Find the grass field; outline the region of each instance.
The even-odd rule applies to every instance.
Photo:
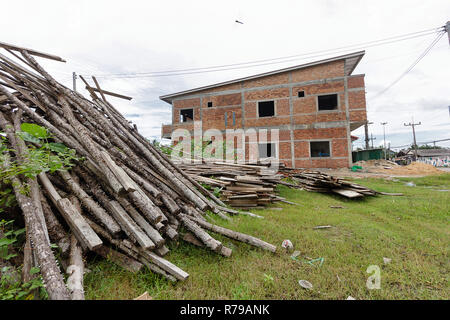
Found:
[[[229,259],[183,242],[169,244],[171,251],[166,258],[191,274],[187,281],[174,284],[148,271],[132,274],[109,262],[99,258],[87,267],[92,271],[85,276],[86,299],[131,299],[147,291],[155,299],[346,299],[349,295],[357,299],[450,299],[450,270],[449,256],[450,234],[449,222],[450,212],[450,191],[439,191],[450,189],[450,174],[420,178],[402,178],[395,181],[376,179],[359,179],[355,182],[379,191],[404,193],[403,197],[386,196],[368,197],[362,200],[348,200],[338,196],[289,189],[283,186],[279,187],[280,195],[301,205],[276,204],[271,207],[283,207],[282,211],[269,209],[252,211],[265,217],[258,219],[245,216],[235,216],[230,223],[215,216],[212,221],[235,230],[253,235],[278,246],[285,239],[291,239],[294,248],[302,253],[295,262],[284,249],[274,254],[219,236],[215,237],[233,250],[233,254]],[[381,288],[369,290],[365,285],[370,274],[365,271],[371,265],[378,265],[381,271]],[[307,280],[314,285],[312,290],[303,289],[297,282],[301,279]],[[324,258],[322,266],[308,264],[306,258]],[[332,225],[330,229],[313,230],[318,225]],[[383,256],[392,259],[390,264],[383,264]],[[417,186],[411,187],[404,184],[412,180]],[[344,209],[332,209],[331,205],[341,205]]]

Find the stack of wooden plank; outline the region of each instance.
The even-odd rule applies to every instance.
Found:
[[[369,188],[334,177],[318,171],[293,169],[285,169],[287,168],[281,170],[284,176],[290,178],[293,183],[286,182],[282,181],[278,183],[294,188],[304,189],[305,190],[314,192],[331,193],[335,193],[348,198],[360,198],[366,196],[373,196],[379,193],[378,192]]]
[[[208,210],[222,217],[229,219],[226,213],[239,214],[236,210],[231,209],[182,170],[157,148],[148,142],[104,97],[111,92],[103,91],[94,77],[95,88],[82,78],[91,96],[91,100],[57,82],[36,60],[34,56],[61,61],[65,61],[56,56],[0,42],[0,80],[0,128],[5,134],[1,141],[7,146],[1,149],[0,166],[2,173],[8,173],[13,166],[27,166],[30,148],[41,148],[39,139],[23,140],[19,135],[23,123],[39,126],[50,133],[45,143],[54,143],[74,150],[79,159],[71,170],[60,170],[52,174],[42,172],[29,176],[18,174],[0,181],[1,187],[12,188],[19,207],[14,220],[23,222],[26,228],[27,248],[23,255],[23,275],[29,278],[31,266],[39,266],[50,299],[83,299],[83,255],[89,251],[108,257],[129,270],[136,271],[145,266],[171,280],[184,280],[190,275],[162,257],[170,250],[165,245],[167,241],[176,240],[184,232],[183,240],[196,243],[227,257],[231,255],[231,250],[210,235],[207,230],[275,252],[276,247],[254,237],[216,226],[207,222],[204,213]],[[254,183],[256,194],[267,194],[274,187],[263,182]],[[68,273],[67,286],[61,273],[60,266]],[[60,252],[56,256],[50,243],[57,244]],[[63,257],[57,264],[57,256]]]
[[[187,173],[196,181],[211,187],[218,187],[221,194],[221,200],[225,203],[235,208],[244,209],[263,207],[271,203],[278,201],[285,201],[285,199],[277,195],[276,190],[276,186],[283,176],[275,172],[266,164],[259,163],[254,165],[250,164],[240,164],[220,162],[212,162],[210,163],[200,163],[180,164],[180,168]]]

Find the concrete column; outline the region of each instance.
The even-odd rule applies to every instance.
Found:
[[[289,99],[290,119],[290,143],[291,157],[292,167],[295,168],[295,154],[294,135],[293,130],[294,126],[293,107],[293,102],[292,81],[292,74],[293,73],[289,72]]]
[[[348,92],[348,76],[345,76],[344,81],[345,101],[346,123],[347,134],[348,148],[348,166],[351,167],[353,162],[352,161],[352,151],[351,132],[349,114]]]

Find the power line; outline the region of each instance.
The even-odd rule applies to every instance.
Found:
[[[172,70],[160,71],[110,74],[100,74],[95,76],[98,78],[127,78],[150,77],[172,76],[190,74],[212,72],[231,70],[274,64],[283,63],[297,60],[301,57],[308,58],[312,58],[327,55],[333,53],[345,52],[351,49],[354,50],[360,47],[370,47],[377,46],[408,40],[433,34],[437,32],[442,32],[443,27],[439,27],[392,37],[365,42],[331,49],[322,50],[306,53],[288,56],[269,59],[257,60],[246,62],[198,68],[193,68]]]
[[[450,138],[446,138],[448,139],[443,139],[431,141],[425,142],[419,142],[419,144],[424,144],[433,143],[437,142],[450,141]]]
[[[390,89],[393,86],[397,83],[405,76],[419,63],[421,59],[425,57],[433,47],[442,37],[445,33],[445,31],[440,31],[438,35],[432,42],[418,58],[414,61],[412,65],[409,66],[407,70],[402,73],[399,77],[388,86],[384,89],[376,94],[372,98],[372,100],[380,96]]]
[[[158,77],[173,76],[186,75],[207,73],[232,70],[249,68],[290,62],[297,61],[300,59],[308,59],[326,56],[332,54],[344,53],[350,50],[350,48],[346,49],[337,51],[329,50],[324,50],[322,54],[311,55],[303,54],[303,58],[296,58],[279,61],[263,63],[249,62],[247,63],[235,64],[239,66],[231,67],[209,67],[196,69],[199,71],[178,72],[176,74],[177,70],[167,71],[166,72],[160,71],[149,73],[141,73],[110,75],[100,75],[96,77],[103,78],[137,78]],[[376,44],[356,47],[351,49],[352,50],[367,48],[401,41],[416,38],[419,36],[412,37],[403,39]],[[423,34],[426,35],[435,34],[434,33]]]
[[[450,141],[450,138],[446,138],[448,139],[443,139],[431,141],[425,142],[418,142],[418,144],[422,145],[426,144],[439,142]],[[408,144],[404,145],[391,147],[391,149],[395,149],[400,148],[412,146],[412,144]]]

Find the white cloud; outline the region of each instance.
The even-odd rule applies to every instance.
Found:
[[[172,121],[169,105],[157,99],[161,95],[306,62],[301,60],[280,64],[218,72],[170,77],[135,79],[112,79],[99,76],[105,74],[157,71],[212,66],[285,56],[343,46],[422,30],[442,25],[447,21],[450,3],[444,0],[428,1],[335,1],[331,0],[309,1],[157,1],[34,1],[8,2],[5,6],[10,14],[1,15],[0,26],[4,31],[0,40],[59,55],[67,60],[66,64],[40,59],[46,68],[67,86],[71,86],[72,71],[85,75],[95,74],[104,89],[132,96],[132,102],[110,98],[123,114],[141,114],[130,118],[146,136],[160,135],[160,124]],[[402,123],[410,121],[412,116],[423,124],[417,130],[437,139],[447,137],[450,127],[448,108],[450,104],[448,73],[450,66],[448,40],[446,34],[432,51],[402,80],[378,99],[371,98],[392,82],[413,62],[432,40],[432,36],[414,39],[384,46],[367,48],[366,55],[354,73],[365,73],[369,119],[375,123],[370,127],[372,133],[378,137],[382,132],[381,122],[388,121],[386,131],[393,144],[409,143],[411,139],[409,130]],[[364,139],[362,128],[352,134],[360,136],[360,141]],[[77,81],[78,89],[84,94],[82,82]],[[236,18],[245,24],[235,23]]]

